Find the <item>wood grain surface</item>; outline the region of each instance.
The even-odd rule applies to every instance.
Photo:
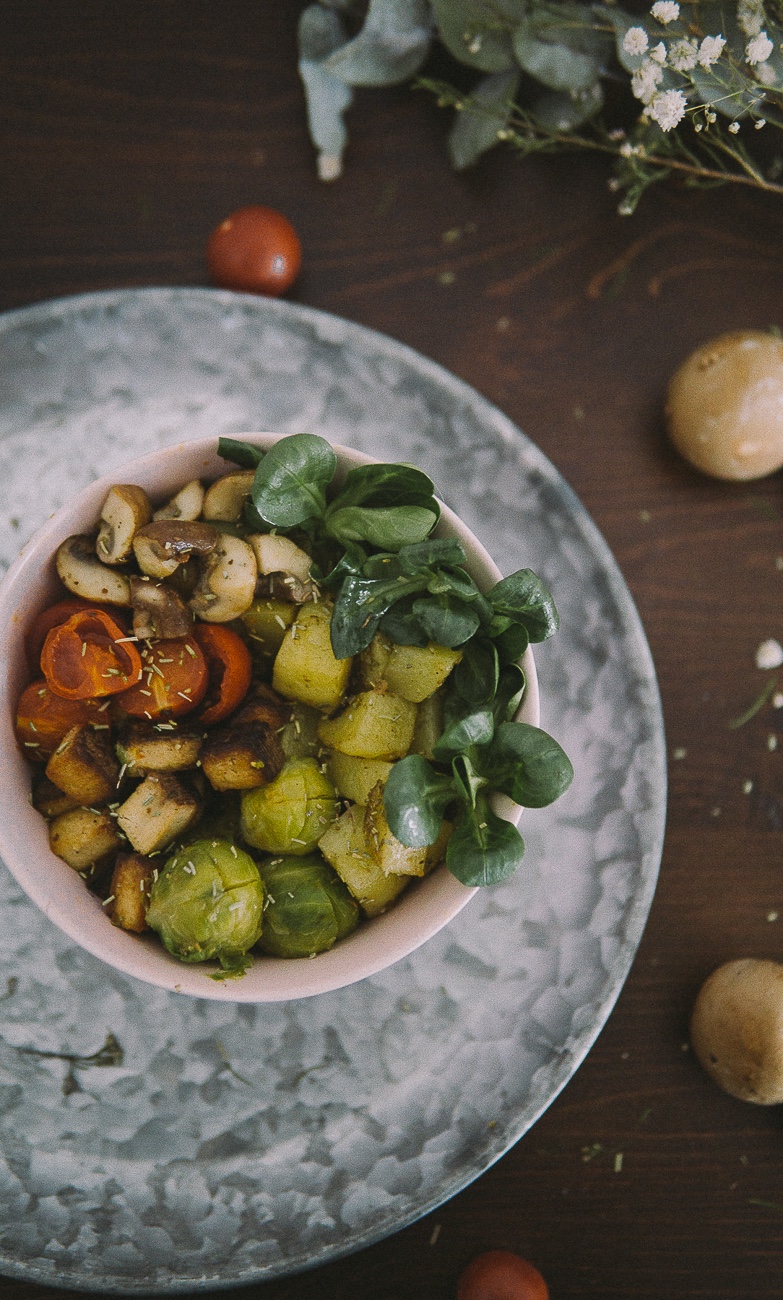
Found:
[[[783,1296],[783,1153],[780,1109],[746,1105],[724,1095],[705,1077],[687,1049],[687,1018],[699,984],[718,963],[736,956],[783,957],[783,717],[770,706],[741,728],[729,727],[768,680],[753,662],[760,641],[782,636],[783,534],[779,475],[748,485],[719,484],[692,471],[665,442],[663,406],[668,376],[696,344],[729,328],[783,326],[783,201],[748,190],[653,187],[634,218],[619,217],[603,160],[576,156],[523,161],[498,149],[467,176],[452,173],[444,150],[448,119],[427,94],[403,88],[361,91],[349,116],[350,142],[343,179],[329,186],[318,181],[296,66],[296,21],[303,5],[292,0],[131,0],[5,0],[0,11],[0,309],[110,287],[207,284],[203,248],[212,227],[237,206],[258,201],[285,211],[301,233],[305,265],[290,298],[391,334],[448,368],[504,410],[551,458],[606,536],[640,611],[659,675],[670,759],[668,827],[659,884],[645,935],[620,1000],[585,1063],[535,1127],[487,1173],[429,1217],[364,1252],[282,1281],[207,1294],[268,1300],[452,1300],[461,1267],[477,1252],[501,1246],[525,1254],[546,1274],[554,1300],[754,1300]],[[40,1300],[56,1293],[32,1283],[0,1279],[1,1300]]]

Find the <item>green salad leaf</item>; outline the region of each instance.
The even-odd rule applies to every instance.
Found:
[[[379,631],[399,646],[439,645],[462,651],[443,693],[443,729],[428,758],[414,752],[394,762],[384,788],[384,811],[392,834],[409,849],[435,845],[446,819],[453,825],[446,852],[446,866],[466,885],[488,885],[506,879],[524,858],[524,842],[516,827],[493,810],[490,796],[497,791],[523,807],[542,808],[562,796],[573,778],[573,767],[558,742],[538,727],[514,721],[527,685],[519,661],[531,643],[541,643],[558,630],[559,619],[551,594],[538,576],[526,567],[498,581],[487,593],[480,590],[466,568],[466,554],[457,540],[432,536],[441,512],[432,481],[420,470],[404,464],[369,464],[354,468],[339,482],[334,448],[317,435],[300,434],[278,440],[267,452],[227,437],[219,443],[219,454],[255,472],[247,521],[255,527],[305,533],[322,566],[328,556],[330,568],[313,570],[332,595],[331,644],[337,659],[349,659],[365,650]]]

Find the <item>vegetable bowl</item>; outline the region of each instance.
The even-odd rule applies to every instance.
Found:
[[[516,826],[523,802],[539,806],[559,796],[571,779],[570,763],[555,741],[540,730],[537,680],[529,640],[541,640],[557,628],[552,598],[529,570],[505,579],[477,540],[413,467],[389,466],[311,435],[250,434],[168,447],[92,484],[48,521],[23,550],[0,585],[0,634],[4,642],[0,688],[0,758],[4,768],[0,853],[18,883],[47,916],[80,945],[126,975],[178,992],[227,1001],[268,1002],[311,996],[369,977],[414,951],[462,910],[479,887],[510,875],[523,848]],[[313,897],[327,895],[334,925],[327,941],[311,938]],[[304,790],[307,817],[290,830],[288,789]],[[68,719],[47,745],[50,703]],[[452,704],[436,707],[453,673]],[[269,619],[282,629],[269,649]]]

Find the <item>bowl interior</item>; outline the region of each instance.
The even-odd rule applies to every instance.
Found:
[[[139,460],[93,483],[47,521],[22,550],[0,585],[0,760],[4,777],[0,803],[0,855],[29,898],[75,942],[122,972],[170,990],[213,1000],[259,1002],[295,999],[335,989],[371,975],[409,954],[444,926],[467,904],[476,891],[464,886],[443,866],[411,885],[388,912],[362,924],[352,935],[315,959],[283,959],[261,956],[241,979],[214,980],[212,964],[185,965],[168,954],[153,935],[132,935],[112,925],[98,898],[87,889],[78,874],[50,851],[46,823],[30,803],[32,770],[19,752],[13,728],[16,700],[29,679],[23,636],[32,618],[62,593],[52,562],[57,546],[70,534],[92,531],[110,485],[129,481],[144,487],[156,501],[171,495],[192,478],[212,479],[231,468],[216,453],[217,438],[174,445]],[[466,550],[469,571],[480,587],[490,587],[502,575],[488,554],[452,511],[444,506],[437,535],[457,537]],[[538,686],[532,654],[528,650],[522,662],[528,681],[519,719],[537,725],[539,718]],[[335,447],[341,472],[373,459],[344,447]],[[234,435],[265,448],[281,436],[267,432]],[[500,813],[514,821],[521,811],[503,798],[495,804]]]

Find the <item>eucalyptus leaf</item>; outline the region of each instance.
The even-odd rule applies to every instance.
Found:
[[[517,69],[490,74],[479,81],[455,118],[448,140],[448,149],[453,166],[458,170],[462,170],[474,164],[482,154],[498,143],[498,132],[504,128],[510,119],[521,77]]]
[[[344,27],[337,13],[314,4],[304,10],[299,20],[299,73],[304,88],[310,138],[324,161],[319,161],[321,172],[338,172],[347,143],[344,114],[353,101],[353,90],[333,75],[324,65],[324,61],[348,39]]]
[[[533,117],[545,128],[554,132],[570,132],[591,119],[600,111],[604,102],[603,88],[600,81],[596,81],[590,88],[572,95],[561,92],[551,92],[536,99],[532,106]]]
[[[451,55],[460,62],[487,73],[508,71],[514,69],[514,57],[510,32],[514,20],[504,19],[503,7],[487,0],[432,0],[432,7],[437,24],[439,37]]]
[[[428,54],[432,36],[431,14],[426,0],[371,0],[364,24],[358,35],[337,50],[325,61],[324,66],[333,76],[351,86],[382,86],[396,84],[408,80],[420,69]]]
[[[450,871],[466,886],[481,887],[499,883],[511,876],[521,863],[524,853],[524,841],[514,825],[499,818],[483,800],[475,810],[466,810],[453,831],[447,847],[446,862]]]
[[[592,55],[570,48],[566,45],[541,40],[530,34],[528,24],[524,24],[514,33],[514,53],[522,69],[542,84],[553,90],[572,93],[588,90],[597,80],[601,67]]]
[[[449,777],[437,772],[421,755],[411,754],[394,764],[384,787],[384,809],[391,833],[408,848],[420,848],[433,844],[440,834],[445,810],[454,798],[453,784]]]

